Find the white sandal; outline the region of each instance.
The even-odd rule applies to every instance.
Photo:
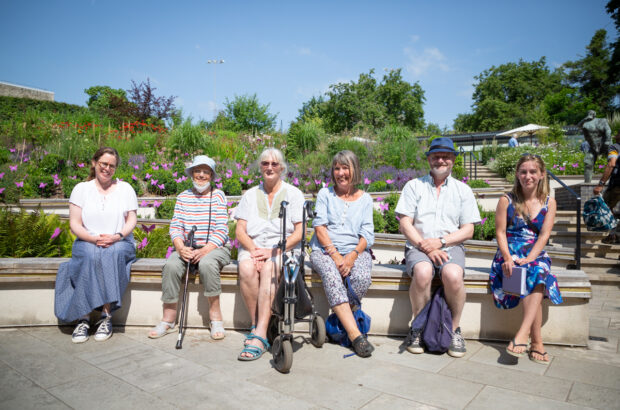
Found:
[[[175,322],[170,322],[160,321],[160,323],[149,331],[148,338],[154,339],[162,337],[169,333],[174,332]]]
[[[219,340],[224,339],[225,335],[225,329],[223,325],[223,321],[222,320],[218,321],[213,320],[211,321],[210,332],[211,338],[215,340]],[[219,332],[222,336],[216,336]]]

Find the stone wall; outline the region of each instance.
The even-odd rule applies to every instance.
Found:
[[[4,82],[0,82],[0,96],[8,96],[13,97],[34,99],[39,100],[54,101],[54,93],[49,91],[42,90],[28,87],[21,86]]]

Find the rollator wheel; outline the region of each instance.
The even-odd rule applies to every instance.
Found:
[[[282,337],[278,337],[274,340],[272,350],[275,366],[278,371],[282,373],[288,373],[292,366],[293,358],[293,351],[291,341],[287,340]]]
[[[320,348],[324,343],[326,339],[326,331],[325,322],[323,318],[319,314],[315,314],[312,321],[312,325],[311,342],[315,347]]]
[[[270,344],[274,344],[274,340],[276,339],[279,334],[279,320],[277,316],[275,315],[271,315],[268,326],[266,335],[268,340]]]

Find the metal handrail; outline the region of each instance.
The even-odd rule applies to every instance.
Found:
[[[556,181],[563,187],[572,195],[576,198],[577,203],[576,209],[577,229],[575,253],[575,265],[568,265],[566,269],[572,269],[581,270],[581,199],[580,195],[573,190],[562,181],[551,171],[547,170],[548,175]]]
[[[464,168],[467,169],[467,164],[465,159],[465,155],[467,152],[469,159],[469,177],[472,179],[477,179],[477,162],[475,158],[474,160],[474,153],[471,151],[466,152],[463,148],[463,146],[459,147],[459,151],[460,155],[462,155],[464,159]],[[472,166],[473,168],[473,173],[472,170]]]

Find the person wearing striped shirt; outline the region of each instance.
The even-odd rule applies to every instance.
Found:
[[[211,324],[211,337],[215,340],[225,338],[220,302],[221,287],[220,278],[220,270],[230,262],[230,249],[227,223],[228,219],[226,196],[222,191],[212,187],[211,182],[215,177],[215,161],[204,155],[195,156],[192,164],[184,171],[193,181],[193,188],[178,194],[170,229],[170,234],[175,250],[167,260],[162,273],[163,320],[148,333],[149,338],[158,338],[174,331],[181,280],[186,269],[186,263],[190,262],[197,265],[209,304],[209,316]],[[194,246],[186,246],[185,241],[188,234],[195,225]]]

